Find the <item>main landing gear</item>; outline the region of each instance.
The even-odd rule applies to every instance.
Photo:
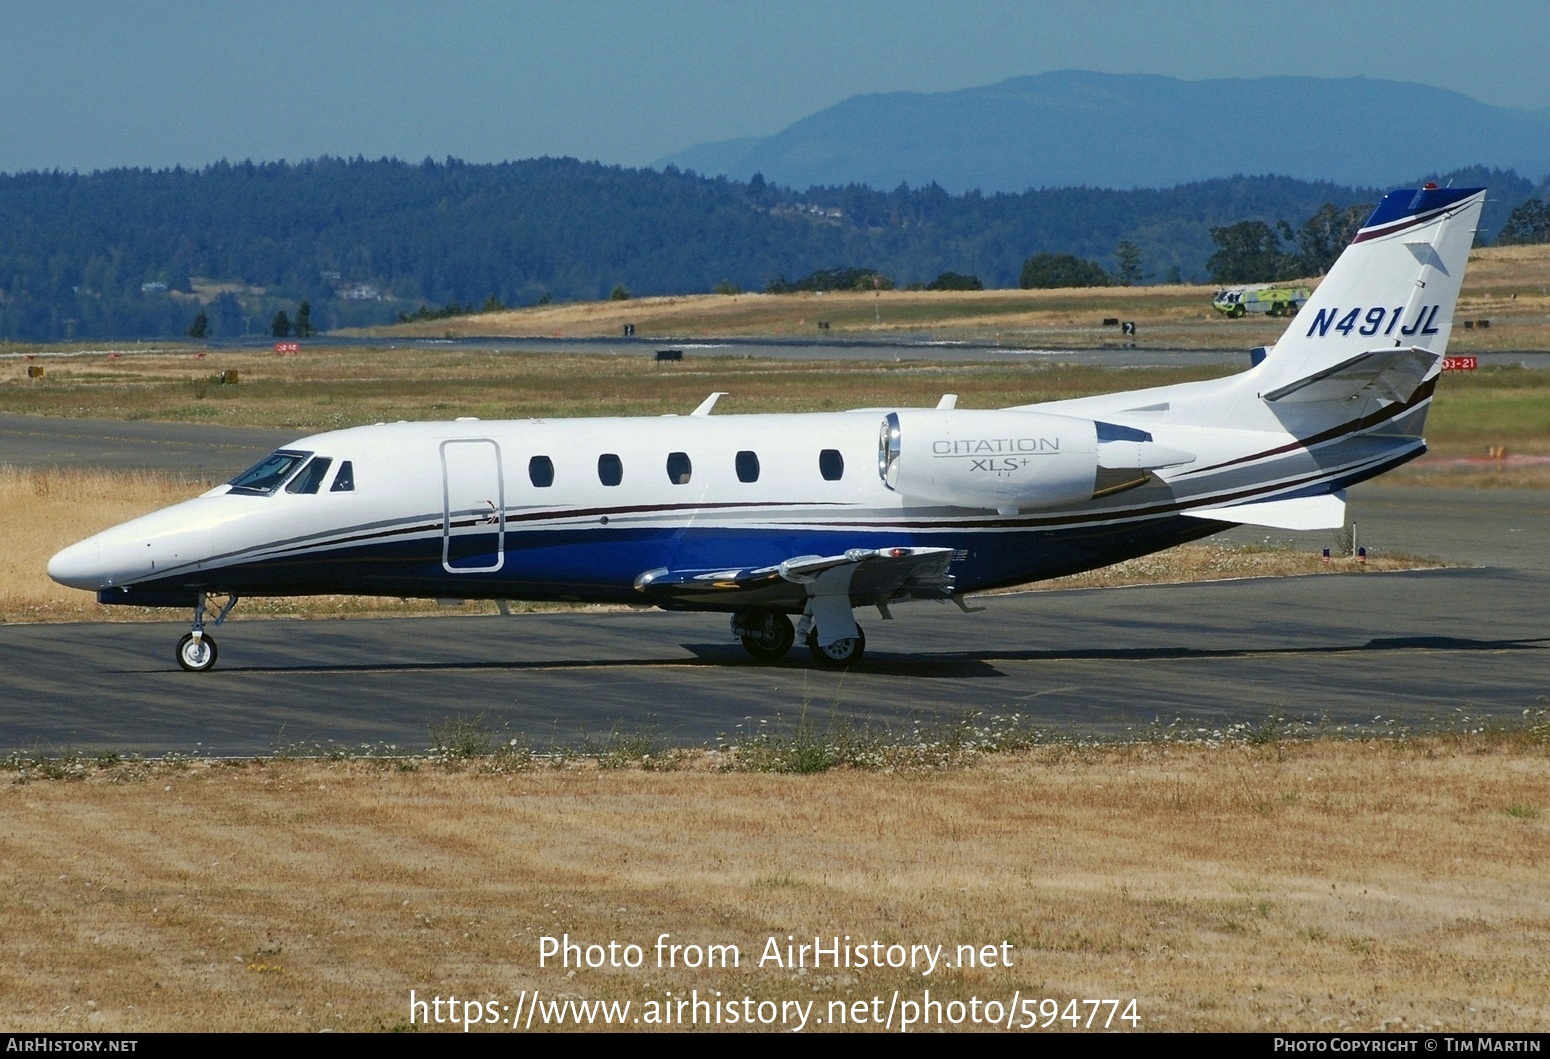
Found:
[[[190,672],[204,672],[213,668],[218,657],[218,649],[214,638],[205,633],[205,616],[207,609],[207,594],[202,592],[198,594],[194,612],[191,632],[184,634],[177,645],[176,658],[181,668]],[[238,602],[239,596],[230,593],[211,624],[220,626]]]
[[[775,661],[785,656],[794,644],[795,633],[792,621],[786,614],[770,611],[736,612],[732,618],[733,634],[738,637],[749,654],[759,661]]]
[[[860,661],[865,648],[865,638],[863,630],[857,624],[855,636],[836,640],[826,646],[819,645],[816,629],[807,636],[807,646],[813,659],[822,665],[838,668],[850,666]]]
[[[733,614],[732,631],[741,641],[746,650],[757,660],[766,662],[780,660],[790,651],[796,640],[796,631],[789,616],[783,613],[771,611],[750,611]],[[836,640],[827,645],[819,645],[816,627],[806,632],[805,642],[812,658],[821,665],[839,668],[850,666],[859,661],[865,649],[865,635],[856,625],[856,636]]]

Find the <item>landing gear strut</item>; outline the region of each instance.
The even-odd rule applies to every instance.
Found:
[[[791,648],[795,639],[793,624],[786,614],[770,611],[736,612],[732,618],[732,627],[734,635],[738,636],[749,654],[761,661],[773,661],[784,657]]]
[[[192,631],[183,635],[177,646],[176,655],[180,668],[190,672],[205,672],[214,667],[218,654],[218,649],[214,638],[205,633],[205,616],[207,609],[207,595],[201,591],[197,597],[192,624]],[[230,593],[211,624],[220,626],[238,602],[239,596]]]

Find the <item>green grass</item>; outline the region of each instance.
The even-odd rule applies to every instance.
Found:
[[[1491,367],[1468,373],[1455,373],[1444,376],[1437,390],[1433,409],[1428,418],[1427,432],[1434,449],[1445,452],[1458,450],[1460,454],[1477,455],[1486,445],[1499,444],[1538,451],[1550,451],[1550,371],[1524,369],[1516,367]]]

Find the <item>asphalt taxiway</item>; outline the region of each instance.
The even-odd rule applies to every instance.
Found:
[[[94,468],[115,471],[150,471],[224,482],[279,446],[300,437],[305,431],[176,423],[0,414],[0,463],[21,467]]]
[[[612,733],[643,731],[690,744],[737,738],[764,724],[845,722],[926,727],[970,715],[1009,716],[1072,733],[1115,736],[1169,723],[1207,729],[1283,716],[1341,729],[1424,728],[1486,718],[1509,719],[1550,704],[1550,634],[1543,621],[1545,581],[1506,570],[1474,569],[1426,573],[1353,575],[1008,596],[986,600],[984,612],[966,616],[941,605],[899,607],[895,623],[869,622],[869,657],[847,673],[814,668],[797,653],[780,665],[755,665],[729,637],[725,616],[622,612],[346,621],[234,621],[221,630],[222,663],[213,673],[186,675],[172,663],[172,646],[183,627],[171,624],[32,625],[0,628],[0,666],[6,674],[0,749],[267,755],[295,745],[423,749],[433,726],[462,717],[535,743],[605,743]]]

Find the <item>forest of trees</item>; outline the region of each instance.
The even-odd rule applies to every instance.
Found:
[[[1550,241],[1550,204],[1537,198],[1522,202],[1514,209],[1500,231],[1497,242],[1502,245],[1542,244]]]
[[[1025,289],[1046,289],[1103,286],[1111,285],[1111,277],[1095,262],[1089,261],[1064,253],[1041,253],[1029,258],[1023,265],[1018,285]]]
[[[1252,283],[1324,274],[1350,242],[1373,209],[1375,203],[1360,203],[1341,208],[1327,202],[1295,232],[1286,221],[1278,221],[1274,227],[1262,221],[1253,220],[1211,229],[1211,237],[1218,249],[1206,262],[1211,281],[1220,284]]]
[[[1122,282],[1207,278],[1215,230],[1255,220],[1271,231],[1283,253],[1312,252],[1318,239],[1290,226],[1327,208],[1338,222],[1354,204],[1373,202],[1381,192],[1273,177],[1236,177],[1159,190],[1054,189],[991,195],[950,195],[935,185],[881,191],[857,185],[792,191],[757,179],[744,183],[679,171],[633,170],[562,158],[495,164],[324,158],[300,163],[219,163],[206,168],[0,175],[0,339],[57,340],[73,338],[181,336],[197,329],[213,339],[265,334],[307,302],[304,328],[322,330],[484,305],[526,306],[546,301],[769,288],[787,277],[857,269],[907,287],[951,276],[993,287],[1018,286],[1024,263],[1038,254],[1065,254],[1095,262]],[[1460,173],[1458,183],[1488,183],[1493,189],[1484,229],[1500,227],[1514,209],[1546,188],[1495,170]]]

